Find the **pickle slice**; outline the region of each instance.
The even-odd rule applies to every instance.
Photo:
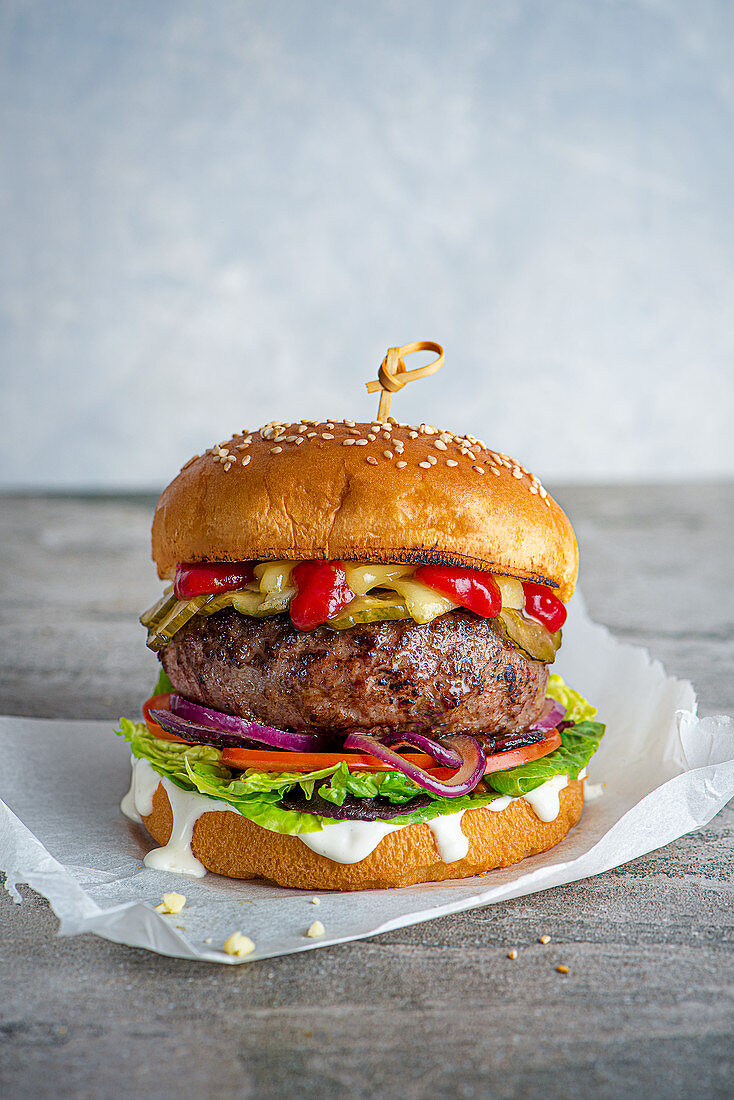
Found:
[[[561,644],[561,630],[551,633],[537,621],[529,619],[516,610],[504,607],[497,617],[508,639],[531,658],[546,663],[552,663]]]
[[[149,627],[169,612],[178,601],[173,593],[173,585],[170,585],[164,592],[160,599],[140,616],[139,621],[145,627]]]
[[[174,634],[183,626],[206,604],[212,601],[215,597],[208,595],[202,595],[187,601],[176,601],[171,609],[153,625],[149,627],[147,643],[148,647],[155,651],[160,649],[170,642]]]
[[[405,602],[398,597],[390,596],[382,598],[374,596],[363,596],[355,598],[338,618],[329,621],[325,625],[337,630],[341,630],[365,623],[387,620],[407,619],[411,617]]]

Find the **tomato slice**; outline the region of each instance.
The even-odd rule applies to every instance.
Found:
[[[173,734],[166,731],[157,723],[151,718],[149,713],[151,709],[170,710],[170,693],[162,693],[164,694],[154,695],[144,702],[142,709],[143,717],[149,730],[153,735],[162,740],[181,743],[186,743],[183,739]]]
[[[545,740],[513,749],[503,753],[497,753],[487,758],[487,763],[485,769],[485,775],[494,772],[506,770],[541,758],[561,747],[562,742],[560,734],[557,730],[553,730],[551,734]]]
[[[225,766],[243,770],[249,768],[267,771],[316,771],[346,762],[350,770],[371,771],[395,771],[394,767],[367,753],[306,753],[260,750],[253,750],[245,748],[227,748],[222,751],[222,762]],[[434,758],[422,753],[407,753],[402,755],[405,760],[433,774],[436,770]],[[447,769],[448,774],[454,774],[451,770]]]

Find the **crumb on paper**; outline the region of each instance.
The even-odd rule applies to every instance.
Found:
[[[507,958],[513,960],[517,959],[518,955],[517,949],[513,948],[507,953]]]
[[[565,975],[570,973],[570,970],[568,966],[561,964],[556,967],[556,971],[561,974]]]
[[[182,894],[173,892],[163,894],[161,903],[155,907],[156,911],[163,914],[177,914],[182,910],[186,903],[186,897]]]
[[[311,904],[316,905],[320,905],[320,900],[319,898],[314,896],[310,900]]]
[[[318,920],[313,922],[306,932],[305,935],[310,938],[317,938],[325,934],[325,928],[321,921]]]
[[[539,937],[539,944],[546,945],[551,942],[551,936],[547,934],[544,934]]]
[[[255,949],[255,943],[248,937],[238,931],[231,934],[223,944],[223,949],[226,954],[233,956],[241,957],[251,954]]]
[[[208,937],[204,939],[204,943],[206,944],[210,944],[213,942],[213,938],[212,937]]]

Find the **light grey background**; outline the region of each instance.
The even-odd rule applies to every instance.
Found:
[[[729,0],[439,0],[324,3],[313,0],[4,0],[0,6],[3,170],[0,186],[1,396],[0,479],[5,486],[160,487],[189,455],[241,428],[277,417],[374,415],[377,402],[363,391],[388,346],[425,338],[445,344],[448,364],[438,376],[405,389],[392,403],[397,417],[467,430],[516,455],[546,480],[653,479],[734,474],[734,4]]]

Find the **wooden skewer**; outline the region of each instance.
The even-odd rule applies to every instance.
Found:
[[[377,380],[367,383],[366,387],[369,393],[380,391],[380,397],[377,418],[378,422],[386,422],[389,416],[392,394],[403,388],[407,383],[433,374],[444,365],[444,351],[440,344],[430,341],[420,341],[405,346],[389,349],[379,369]],[[408,371],[404,361],[405,356],[422,351],[436,352],[437,358],[424,366]]]

